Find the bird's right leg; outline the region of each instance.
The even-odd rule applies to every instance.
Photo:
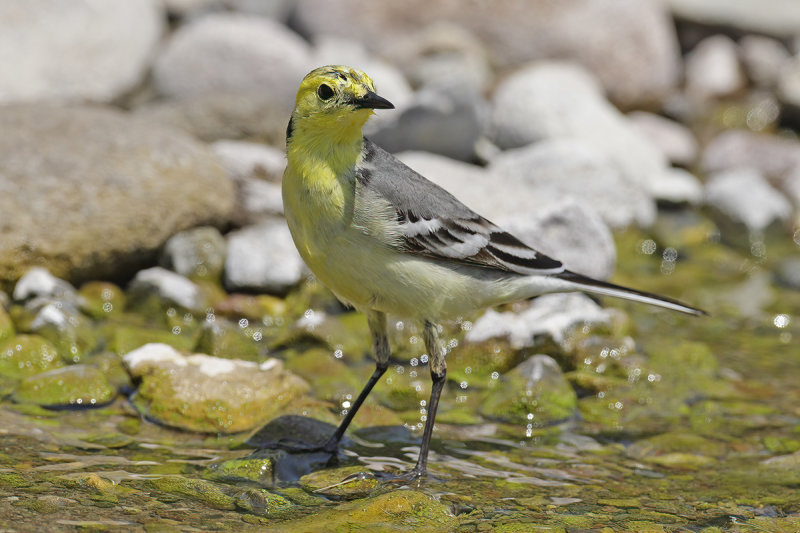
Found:
[[[277,443],[277,447],[292,452],[312,452],[321,451],[333,454],[337,452],[340,441],[355,415],[375,385],[387,370],[389,362],[390,354],[387,331],[387,321],[385,313],[376,311],[368,311],[367,316],[368,323],[372,338],[373,353],[376,360],[376,368],[357,398],[347,412],[345,417],[329,439],[322,444],[313,444],[305,443],[292,439],[286,439]]]

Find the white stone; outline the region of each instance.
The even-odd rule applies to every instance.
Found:
[[[279,182],[286,166],[286,156],[284,150],[260,143],[229,140],[220,140],[211,144],[211,148],[220,158],[225,169],[234,181],[255,177],[274,182]]]
[[[159,94],[172,97],[184,97],[222,91],[249,91],[271,95],[290,110],[298,84],[312,67],[308,45],[298,36],[283,25],[266,18],[237,14],[220,13],[205,16],[179,28],[172,36],[155,63],[153,74],[154,84]]]
[[[225,266],[225,286],[230,290],[255,290],[274,293],[283,293],[299,282],[306,272],[305,266],[295,246],[285,221],[281,220],[268,220],[256,225],[228,234],[228,254]]]
[[[137,371],[138,367],[143,364],[148,367],[156,363],[160,363],[167,362],[179,366],[186,366],[187,362],[184,356],[183,356],[171,346],[161,343],[149,343],[129,352],[123,356],[123,361],[130,371]]]
[[[792,211],[791,204],[782,194],[770,186],[769,182],[756,170],[749,168],[740,168],[721,172],[710,176],[706,184],[706,202],[734,220],[743,223],[749,230],[764,230],[774,222],[789,219]]]
[[[60,298],[65,296],[74,295],[75,290],[69,283],[54,276],[46,269],[41,267],[32,267],[17,281],[12,296],[15,301],[21,301],[36,297],[47,297]]]
[[[582,138],[558,137],[504,152],[491,161],[487,169],[504,196],[514,197],[509,200],[529,209],[543,209],[563,198],[569,198],[592,207],[610,227],[619,228],[635,224],[648,227],[655,219],[655,204],[641,185],[627,179],[613,158],[593,143]],[[661,175],[665,171],[665,167],[658,170]]]
[[[0,33],[0,63],[2,67],[0,78],[0,102],[36,101],[41,100],[110,102],[137,86],[145,75],[155,48],[164,29],[164,16],[159,0],[71,0],[67,2],[59,0],[0,1],[0,19],[2,26]]]
[[[700,42],[686,57],[686,89],[689,94],[701,98],[710,98],[729,95],[741,89],[744,85],[744,76],[738,59],[736,43],[728,37],[723,35],[715,35]]]
[[[631,125],[661,151],[668,160],[674,164],[684,165],[688,166],[694,163],[699,153],[698,144],[690,129],[679,123],[655,114],[641,111],[635,111],[627,115]]]
[[[598,83],[587,71],[572,63],[549,61],[534,64],[515,73],[499,85],[493,97],[491,136],[496,144],[505,149],[519,147],[544,140],[575,139],[585,143],[611,159],[626,181],[649,193],[652,183],[667,166],[666,157],[633,127],[626,118],[604,98]]]
[[[197,285],[188,279],[176,273],[160,267],[154,267],[138,272],[131,283],[131,291],[145,290],[153,290],[162,298],[190,310],[201,311],[203,300],[202,293]]]
[[[515,349],[533,346],[534,336],[546,334],[558,343],[564,343],[568,332],[576,326],[584,323],[607,324],[611,319],[610,313],[604,310],[587,296],[579,293],[543,295],[532,301],[527,310],[518,313],[489,310],[475,322],[466,336],[467,342],[480,342],[493,338],[506,338]]]

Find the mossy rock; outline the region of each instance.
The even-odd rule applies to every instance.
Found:
[[[275,464],[279,457],[286,453],[279,450],[266,450],[256,452],[250,456],[232,459],[212,465],[209,472],[210,478],[228,481],[250,481],[265,486],[273,486],[274,478]]]
[[[11,317],[5,309],[0,304],[0,345],[15,335],[15,330],[13,322]]]
[[[259,356],[259,345],[247,331],[238,325],[223,319],[217,319],[212,322],[204,322],[194,351],[224,358],[249,360],[254,362]]]
[[[215,509],[228,510],[234,510],[236,507],[236,499],[228,495],[217,485],[208,481],[174,475],[146,481],[146,487],[170,494],[182,496],[192,500],[198,501]]]
[[[64,363],[55,346],[49,341],[37,335],[19,335],[0,344],[0,374],[12,378],[19,379],[39,373],[63,367]]]
[[[283,299],[270,295],[231,294],[216,304],[214,308],[217,315],[233,319],[245,318],[251,321],[256,321],[268,326],[280,326],[287,311],[287,305]]]
[[[191,350],[196,343],[196,336],[182,331],[178,334],[168,330],[147,326],[128,324],[108,323],[107,328],[110,338],[109,349],[118,354],[123,355],[148,343],[161,343],[170,345],[178,350],[185,351]]]
[[[499,379],[501,381],[488,391],[485,400],[480,408],[480,412],[490,418],[518,424],[529,424],[533,427],[540,427],[568,419],[575,415],[577,408],[577,397],[575,391],[566,379],[559,366],[551,357],[544,355],[535,355]]]
[[[303,396],[309,387],[305,381],[284,369],[280,361],[271,358],[260,365],[254,362],[219,358],[203,354],[183,355],[166,344],[149,344],[125,355],[124,361],[133,378],[141,378],[141,385],[131,400],[140,413],[167,426],[207,433],[233,433],[252,430],[284,412],[284,408]]]
[[[448,369],[447,376],[449,380],[458,383],[464,381],[480,383],[488,383],[489,376],[494,372],[502,374],[507,372],[521,363],[525,357],[525,351],[512,348],[506,340],[495,339],[477,343],[463,343],[449,353],[447,359]]]
[[[300,478],[299,483],[306,491],[323,495],[332,499],[343,499],[347,500],[366,497],[376,491],[380,486],[380,482],[363,466],[356,465],[347,467],[328,469],[313,472]]]
[[[29,327],[29,331],[52,342],[64,360],[68,363],[80,363],[85,362],[88,355],[96,350],[99,342],[99,337],[92,324],[86,317],[75,310],[67,311],[59,309],[54,305],[48,305],[39,310],[36,317]]]
[[[126,301],[126,297],[123,290],[113,283],[101,281],[93,281],[84,284],[80,289],[79,293],[82,297],[81,310],[88,315],[95,319],[104,319],[121,315],[124,311]]]
[[[24,378],[19,384],[12,397],[14,401],[22,403],[31,403],[47,407],[94,407],[109,403],[116,395],[116,389],[110,385],[102,372],[95,367],[86,365],[71,365]]]
[[[290,356],[287,360],[286,367],[311,383],[316,397],[322,399],[332,401],[338,404],[349,395],[354,399],[367,381],[360,379],[359,375],[335,356],[335,352],[322,348],[312,348]]]
[[[402,531],[449,532],[457,530],[458,522],[445,505],[423,492],[410,490],[397,490],[388,493],[341,504],[333,508],[325,509],[305,517],[285,522],[266,530],[271,532],[284,531]]]
[[[288,517],[293,510],[294,504],[283,496],[263,489],[247,489],[236,495],[236,506],[244,511],[262,516],[271,517]]]

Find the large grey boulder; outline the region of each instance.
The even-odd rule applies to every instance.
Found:
[[[183,229],[203,224],[219,225],[227,222],[233,203],[233,187],[213,154],[205,147],[179,131],[133,119],[121,112],[96,107],[61,107],[38,105],[17,105],[0,108],[0,180],[0,282],[13,282],[34,265],[46,266],[53,275],[75,283],[90,279],[127,276],[155,259],[157,251],[170,236]]]

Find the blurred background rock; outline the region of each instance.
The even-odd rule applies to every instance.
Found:
[[[441,1],[375,2],[364,0],[143,0],[0,2],[0,58],[0,193],[0,282],[7,290],[33,265],[76,284],[93,279],[130,280],[138,269],[153,265],[168,239],[184,229],[212,225],[224,232],[281,217],[280,186],[285,126],[298,82],[307,71],[321,64],[344,63],[366,70],[398,110],[380,114],[368,125],[368,134],[390,150],[419,152],[406,160],[462,197],[473,208],[514,227],[527,227],[533,244],[557,254],[564,237],[550,238],[537,221],[542,211],[562,200],[574,206],[565,216],[598,217],[611,228],[652,226],[658,206],[709,206],[717,220],[732,231],[760,231],[773,226],[787,233],[798,220],[800,151],[794,132],[800,124],[800,7],[790,0],[711,2],[696,0]],[[603,252],[587,247],[588,259],[572,267],[606,277],[614,270]],[[288,287],[285,272],[279,282],[248,280],[247,287]],[[276,240],[276,260],[296,261],[292,250]],[[585,226],[573,223],[576,240]],[[727,179],[706,179],[725,170]],[[748,194],[757,179],[759,194]],[[304,272],[294,267],[295,283]],[[229,259],[227,269],[241,269]]]

